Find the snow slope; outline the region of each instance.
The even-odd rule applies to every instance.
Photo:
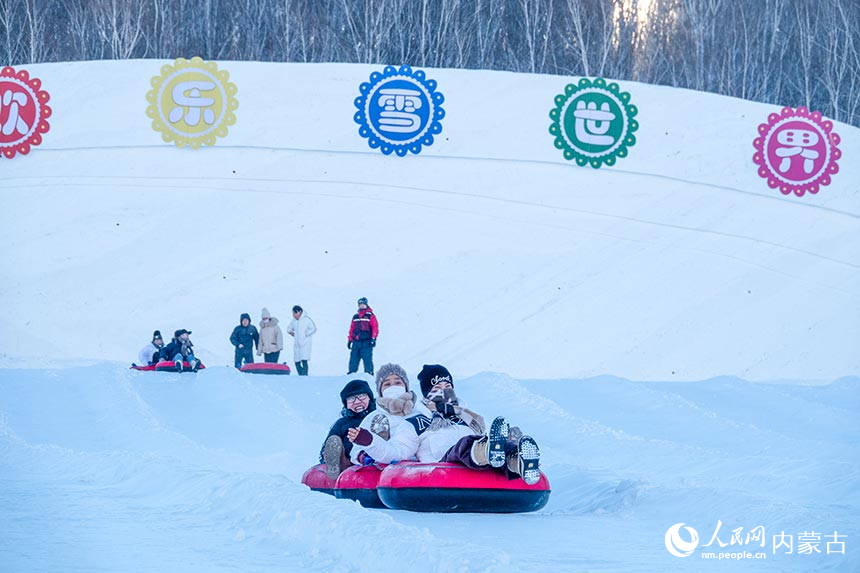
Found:
[[[554,97],[574,78],[431,69],[447,101],[442,135],[419,156],[387,157],[367,147],[352,119],[358,86],[376,66],[221,63],[238,89],[237,122],[215,147],[194,151],[163,143],[145,115],[145,95],[162,62],[136,61],[39,65],[30,69],[52,96],[52,127],[43,144],[28,156],[3,162],[0,250],[3,254],[0,344],[9,365],[39,366],[46,355],[59,360],[102,359],[129,362],[154,330],[192,329],[199,352],[208,363],[228,364],[231,358],[226,338],[243,311],[257,319],[263,305],[285,321],[293,304],[301,304],[318,324],[313,371],[331,376],[344,373],[346,330],[358,296],[368,296],[381,321],[380,360],[444,360],[462,375],[488,370],[546,378],[611,374],[639,380],[696,380],[725,374],[763,381],[779,378],[828,380],[860,371],[855,341],[860,337],[860,195],[860,130],[837,123],[843,157],[833,184],[814,196],[784,198],[761,180],[751,159],[758,124],[780,108],[695,92],[624,83],[639,111],[638,142],[617,168],[584,169],[565,161],[547,130]]]
[[[841,172],[816,196],[782,198],[757,177],[751,158],[756,126],[779,108],[694,92],[623,83],[639,109],[638,143],[616,168],[582,169],[563,161],[547,131],[552,100],[572,78],[430,69],[447,99],[443,136],[418,157],[384,157],[358,138],[351,101],[375,66],[221,63],[239,88],[238,122],[214,148],[190,152],[162,143],[144,115],[146,92],[162,61],[42,64],[28,68],[52,95],[52,130],[30,155],[0,163],[0,349],[0,571],[403,571],[404,565],[429,571],[859,570],[860,331],[860,162],[860,130],[840,124]],[[310,492],[298,483],[340,408],[336,393],[346,381],[346,330],[357,296],[368,296],[382,323],[376,362],[400,361],[413,378],[426,361],[449,365],[462,398],[487,418],[502,413],[538,439],[553,492],[542,512],[522,515],[441,515],[372,510]],[[309,379],[253,377],[233,371],[228,336],[240,313],[267,307],[285,322],[294,303],[302,304],[318,325]],[[189,328],[208,369],[191,375],[134,372],[126,368],[154,329]],[[719,540],[729,544],[733,529],[765,527],[765,546],[741,546],[766,558],[712,562],[704,553],[739,550],[708,543],[720,521]],[[680,522],[697,530],[701,545],[686,559],[672,556],[663,542],[668,528]],[[811,530],[820,536],[820,554],[798,554],[798,536]],[[795,553],[774,552],[772,537],[783,531],[794,538]],[[846,554],[826,551],[836,531]]]
[[[860,378],[844,379],[825,386],[753,383],[727,377],[696,383],[638,383],[607,377],[579,380],[515,380],[505,375],[485,373],[457,382],[457,389],[478,412],[504,413],[539,439],[553,491],[548,505],[540,513],[520,515],[449,515],[370,510],[304,489],[298,482],[304,469],[314,462],[329,422],[338,414],[336,390],[346,378],[311,377],[307,379],[243,375],[228,367],[208,368],[195,375],[143,373],[108,364],[58,370],[0,369],[0,503],[5,515],[0,524],[0,568],[4,571],[401,571],[404,554],[427,571],[730,570],[857,570],[858,509]],[[732,529],[765,526],[766,547],[744,545],[744,550],[767,553],[765,560],[714,562],[701,558],[701,547],[690,558],[674,558],[663,546],[666,529],[682,522],[697,529],[704,545],[720,521],[719,539],[729,544]],[[845,554],[808,555],[772,553],[772,536],[780,532],[848,535]]]

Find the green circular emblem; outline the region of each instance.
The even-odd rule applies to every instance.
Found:
[[[638,112],[636,106],[629,104],[631,94],[621,91],[617,83],[607,84],[605,79],[597,78],[593,81],[583,78],[576,85],[568,83],[563,93],[554,98],[556,106],[549,114],[553,121],[548,130],[555,137],[554,146],[562,150],[566,160],[575,160],[580,167],[588,164],[597,169],[603,164],[613,166],[618,157],[627,157],[628,149],[636,143],[634,132],[640,127],[634,118]]]

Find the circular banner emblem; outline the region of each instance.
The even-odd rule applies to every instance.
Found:
[[[12,158],[18,153],[27,155],[32,147],[42,144],[42,135],[50,130],[50,126],[47,120],[51,115],[51,109],[47,104],[50,98],[47,92],[40,89],[41,81],[36,78],[30,78],[28,72],[24,70],[17,72],[11,67],[4,67],[0,73],[0,150],[5,157]]]
[[[377,72],[371,73],[370,81],[360,84],[360,96],[356,98],[354,104],[358,110],[353,118],[360,125],[359,134],[368,140],[369,146],[374,149],[378,148],[387,155],[393,152],[402,157],[409,151],[417,155],[425,147],[433,144],[434,136],[442,132],[441,120],[445,117],[445,112],[441,105],[444,101],[444,96],[436,91],[437,81],[427,79],[423,70],[412,71],[411,67],[403,65],[399,69],[392,66],[385,67],[382,73]]]
[[[588,164],[597,169],[603,164],[611,166],[620,158],[627,157],[628,149],[636,143],[634,132],[640,127],[634,118],[638,112],[637,108],[630,104],[630,93],[620,91],[619,85],[615,83],[607,84],[605,79],[597,78],[593,81],[583,78],[576,85],[570,84],[565,87],[564,93],[554,97],[556,106],[549,114],[552,121],[549,131],[555,138],[554,146],[562,151],[566,160],[575,160],[580,167]]]
[[[767,181],[770,188],[778,188],[784,196],[793,193],[799,197],[808,192],[814,194],[822,187],[830,184],[832,175],[838,172],[837,160],[842,156],[838,146],[841,137],[832,132],[833,123],[823,119],[820,112],[810,112],[804,107],[793,109],[785,106],[779,114],[769,114],[768,123],[760,124],[758,128],[760,136],[753,141],[756,152],[753,156],[754,163],[759,165],[758,174]]]
[[[162,67],[160,76],[156,76],[151,79],[152,90],[147,93],[146,98],[149,105],[146,113],[152,120],[152,128],[161,133],[165,142],[174,142],[177,147],[189,146],[195,150],[202,145],[214,145],[217,137],[226,137],[229,126],[236,122],[234,111],[239,107],[235,96],[238,88],[229,81],[229,73],[218,69],[215,62],[204,62],[200,57],[194,57],[190,61],[179,57],[173,64]]]

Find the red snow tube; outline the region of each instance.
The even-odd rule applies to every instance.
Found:
[[[337,479],[335,487],[335,496],[340,499],[348,499],[358,501],[363,507],[372,508],[386,508],[381,500],[376,487],[382,473],[381,469],[375,465],[365,466],[354,465],[344,470]]]
[[[175,362],[171,361],[160,361],[155,365],[154,370],[160,372],[177,372]],[[183,361],[182,366],[182,372],[192,372],[191,365],[187,361]],[[204,369],[205,365],[201,362],[198,367],[198,369]]]
[[[302,477],[301,483],[307,486],[312,490],[328,494],[334,496],[336,491],[334,491],[336,479],[330,479],[326,473],[326,465],[321,463],[310,468],[306,471]]]
[[[404,462],[387,466],[381,474],[377,488],[379,497],[388,508],[424,512],[459,512],[510,513],[535,511],[544,507],[548,501],[551,490],[546,476],[542,473],[539,481],[533,485],[528,485],[521,479],[510,480],[500,471],[471,469],[459,464]]]
[[[291,371],[289,366],[285,364],[271,363],[267,363],[250,363],[243,365],[240,369],[241,372],[249,373],[262,374],[285,375],[289,375]]]

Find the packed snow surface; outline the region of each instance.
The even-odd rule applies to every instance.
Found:
[[[418,156],[387,157],[368,147],[352,119],[358,87],[378,66],[220,63],[238,87],[237,122],[214,147],[194,151],[163,143],[145,115],[145,94],[164,61],[44,64],[27,68],[51,94],[51,130],[31,153],[0,164],[0,571],[404,571],[473,571],[860,570],[860,161],[860,130],[836,123],[843,159],[832,183],[814,195],[784,197],[766,186],[751,159],[758,126],[780,107],[627,82],[641,125],[629,156],[612,168],[579,168],[562,158],[547,130],[554,97],[576,78],[428,69],[447,99],[443,133]],[[375,363],[401,362],[413,380],[424,362],[449,366],[460,398],[488,419],[501,413],[537,440],[553,493],[543,511],[517,515],[450,515],[371,510],[307,490],[299,481],[340,411],[339,390],[346,382],[346,335],[357,297],[367,296],[381,323]],[[248,375],[234,371],[228,335],[244,311],[257,321],[264,305],[287,326],[292,304],[301,304],[318,326],[308,378]],[[166,334],[187,328],[207,368],[193,375],[128,370],[155,328]],[[667,547],[667,531],[679,524],[682,544],[694,528],[700,541],[689,557],[675,557]],[[794,552],[773,548],[779,535],[791,536]],[[801,551],[801,536],[819,538],[811,554]],[[749,551],[753,558],[706,558]],[[764,546],[746,535],[762,527]]]

